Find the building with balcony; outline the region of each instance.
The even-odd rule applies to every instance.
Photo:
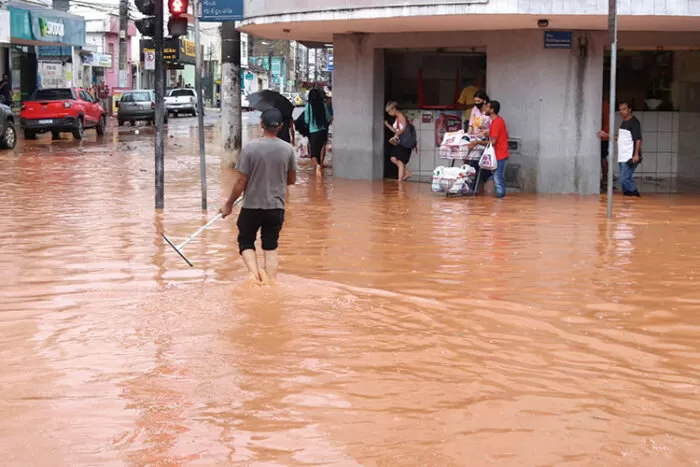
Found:
[[[441,161],[437,147],[442,132],[459,127],[466,114],[454,104],[463,87],[485,87],[492,99],[500,100],[511,138],[511,155],[507,180],[525,192],[594,194],[600,192],[601,146],[596,134],[602,128],[602,105],[608,84],[610,44],[608,28],[608,0],[401,0],[245,0],[243,31],[266,38],[296,40],[306,44],[333,43],[334,173],[341,178],[378,179],[391,175],[391,166],[385,162],[384,102],[397,100],[418,129],[419,147],[409,166],[413,172],[426,178]],[[631,101],[644,131],[644,160],[636,175],[674,187],[677,181],[700,182],[700,15],[700,0],[618,0],[619,30],[618,98]]]

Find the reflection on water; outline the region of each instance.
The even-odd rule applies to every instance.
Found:
[[[234,219],[220,222],[184,249],[196,267],[190,268],[159,239],[161,230],[177,241],[195,231],[209,216],[199,213],[199,171],[194,130],[173,126],[166,163],[166,212],[153,212],[153,158],[146,136],[125,132],[111,136],[106,143],[39,140],[25,145],[21,154],[1,153],[0,258],[2,281],[0,352],[0,451],[5,465],[538,465],[581,465],[688,466],[700,462],[699,331],[700,325],[698,197],[659,197],[616,201],[616,221],[606,224],[604,202],[596,198],[515,196],[502,201],[489,198],[447,199],[430,194],[427,185],[317,179],[304,167],[299,184],[290,189],[289,211],[281,242],[281,280],[272,288],[250,287],[236,254]],[[230,187],[230,174],[219,171],[219,149],[212,145],[209,166],[210,205],[216,206]]]

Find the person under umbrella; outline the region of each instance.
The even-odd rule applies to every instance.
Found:
[[[312,89],[309,93],[308,101],[305,108],[305,120],[309,130],[309,147],[310,155],[316,167],[316,173],[318,176],[322,175],[323,162],[323,151],[328,139],[328,128],[332,120],[322,92],[317,89]]]
[[[249,102],[251,107],[262,112],[271,108],[277,108],[281,113],[283,117],[283,125],[278,134],[278,138],[293,145],[295,144],[295,133],[293,117],[294,105],[284,96],[276,91],[268,90],[264,90],[259,92],[254,93],[249,96]]]

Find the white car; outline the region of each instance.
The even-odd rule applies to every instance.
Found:
[[[169,90],[165,98],[165,104],[168,115],[189,114],[196,116],[197,114],[197,95],[195,90],[191,88],[178,88]]]

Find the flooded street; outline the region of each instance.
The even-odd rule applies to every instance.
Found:
[[[220,169],[219,127],[208,126],[209,214],[201,214],[195,119],[171,119],[167,136],[164,214],[154,213],[153,130],[111,129],[101,142],[89,131],[86,141],[20,141],[16,152],[0,150],[0,267],[2,278],[0,305],[0,464],[9,466],[236,465],[265,466],[700,466],[700,197],[665,195],[615,200],[615,221],[606,223],[604,197],[514,195],[502,201],[487,197],[450,200],[431,193],[429,184],[317,179],[308,163],[302,165],[297,186],[290,187],[287,218],[280,242],[281,276],[276,287],[261,288],[250,285],[237,251],[235,217],[221,221],[184,249],[195,267],[189,268],[158,234],[180,242],[213,216],[230,191],[230,171]]]

